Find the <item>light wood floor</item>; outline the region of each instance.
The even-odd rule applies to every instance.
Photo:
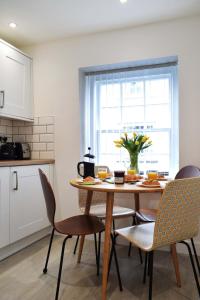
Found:
[[[43,239],[0,263],[0,300],[49,300],[54,299],[62,238],[57,237],[53,244],[48,273],[45,275],[42,274],[43,265],[47,249],[48,242],[48,238]],[[84,250],[81,265],[76,265],[76,257],[71,253],[74,246],[75,240],[71,239],[68,243],[65,255],[62,280],[60,292],[60,300],[74,300],[78,299],[85,300],[92,300],[101,299],[100,295],[101,291],[101,277],[97,279],[94,252],[94,245],[92,241],[87,241]],[[183,255],[179,255],[180,261],[183,288],[177,288],[171,261],[169,254],[165,252],[157,252],[155,255],[155,261],[153,291],[153,300],[175,300],[188,299],[195,300],[199,299],[188,257]],[[138,252],[134,249],[131,258],[127,258],[127,247],[117,246],[117,250],[124,291],[119,293],[114,264],[113,265],[108,288],[108,299],[117,300],[144,300],[148,299],[148,283],[145,287],[142,283],[143,268],[139,262]]]

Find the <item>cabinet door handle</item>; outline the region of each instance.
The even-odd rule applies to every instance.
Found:
[[[15,180],[16,183],[14,188],[12,189],[16,191],[18,190],[18,175],[17,171],[15,171],[12,173],[16,175],[15,176],[16,182]]]
[[[5,92],[6,91],[2,90],[1,89],[0,94],[2,94],[2,99],[0,107],[1,109],[4,108],[5,100]]]

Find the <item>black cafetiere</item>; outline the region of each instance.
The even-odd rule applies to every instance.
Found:
[[[90,153],[91,149],[91,147],[88,147],[88,151],[89,151],[88,153],[84,155],[84,157],[90,159],[88,160],[90,161],[83,161],[78,163],[77,166],[77,171],[80,176],[84,178],[89,177],[87,176],[95,177],[95,164],[92,162],[89,160],[93,159],[96,157]]]

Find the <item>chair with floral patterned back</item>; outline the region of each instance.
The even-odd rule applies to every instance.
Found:
[[[134,226],[116,230],[117,233],[142,250],[149,253],[149,271],[150,275],[149,286],[149,300],[153,299],[152,298],[153,265],[154,251],[159,248],[176,243],[181,243],[186,245],[188,250],[199,295],[200,297],[200,287],[198,278],[190,246],[186,241],[187,239],[191,239],[198,234],[199,228],[200,202],[200,178],[190,178],[188,179],[180,179],[172,181],[168,183],[160,200],[155,222],[142,224]],[[144,278],[146,278],[146,267],[144,273]]]

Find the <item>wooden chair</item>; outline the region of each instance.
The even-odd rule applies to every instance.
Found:
[[[54,194],[50,184],[45,174],[39,168],[39,173],[45,200],[47,211],[47,215],[50,222],[53,228],[50,240],[44,269],[42,270],[45,275],[47,272],[48,263],[52,245],[55,230],[56,231],[66,236],[63,241],[60,259],[60,263],[58,275],[57,285],[55,299],[56,300],[58,299],[60,283],[64,256],[65,246],[68,239],[74,235],[79,236],[100,233],[104,230],[104,225],[100,219],[95,216],[89,215],[79,215],[71,217],[67,219],[62,220],[58,222],[55,222],[55,218],[56,204]],[[97,267],[98,269],[98,264]]]
[[[149,300],[153,299],[152,298],[153,266],[154,251],[164,246],[179,243],[186,245],[189,255],[198,291],[200,298],[200,287],[196,269],[193,258],[190,246],[185,240],[191,239],[198,234],[199,228],[200,200],[200,178],[190,178],[188,179],[181,179],[172,181],[168,183],[160,200],[155,222],[147,223],[116,230],[116,233],[120,235],[136,246],[147,253],[149,258]],[[145,264],[144,276],[143,280],[146,280],[146,266]],[[112,243],[112,249],[116,246]]]
[[[156,209],[152,209],[144,208],[146,209],[141,209],[137,212],[136,213],[136,218],[137,222],[142,223],[151,222],[155,222],[156,219],[157,211]],[[196,177],[200,177],[200,169],[197,167],[192,165],[188,165],[180,169],[178,173],[176,174],[175,179],[180,179]],[[191,242],[193,250],[195,257],[196,262],[199,274],[200,274],[200,265],[197,254],[195,244],[193,238],[191,238]]]
[[[106,217],[106,193],[94,192],[93,195],[92,204],[90,210],[90,215],[96,216],[97,217],[104,221]],[[128,218],[132,218],[132,225],[136,224],[135,223],[135,210],[131,209],[132,208],[123,207],[118,205],[114,205],[113,208],[113,230],[115,230],[115,220],[117,219]],[[79,206],[82,213],[84,213],[87,196],[87,191],[79,189]],[[95,249],[99,260],[100,253],[101,233],[99,233],[98,252],[97,249],[97,238],[95,233],[94,235],[95,245]],[[98,168],[106,168],[108,173],[110,173],[109,167],[105,166],[95,166],[95,174],[97,174],[98,170]],[[74,255],[76,252],[79,240],[79,236],[78,235],[76,242],[74,250]],[[142,262],[142,255],[140,250],[139,249],[139,253],[141,264]],[[128,255],[130,256],[130,246],[129,249]],[[98,271],[97,276],[99,273]]]

